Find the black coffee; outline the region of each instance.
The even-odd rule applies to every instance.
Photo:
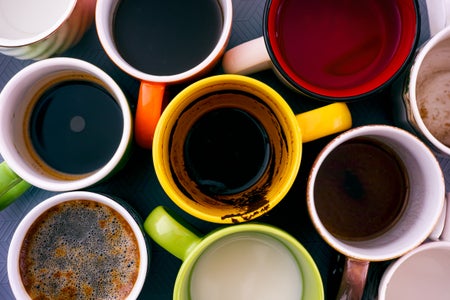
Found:
[[[324,161],[318,173],[315,184],[314,196],[317,212],[322,222],[329,232],[342,239],[355,240],[367,239],[381,234],[390,228],[400,217],[406,205],[408,195],[408,179],[405,173],[405,169],[400,159],[389,149],[370,139],[357,138],[344,143],[332,151]]]
[[[245,111],[234,108],[221,108],[210,111],[199,118],[191,128],[186,139],[184,147],[185,165],[190,176],[199,186],[203,192],[210,195],[219,194],[231,194],[243,191],[255,183],[266,169],[270,154],[269,140],[265,130],[258,120]]]
[[[142,0],[121,0],[116,11],[113,27],[113,33],[117,49],[123,58],[131,65],[142,72],[155,75],[172,75],[181,73],[192,68],[205,59],[214,48],[220,38],[223,22],[221,8],[217,0],[197,0],[193,1],[179,0],[162,1]]]
[[[109,161],[119,145],[123,130],[123,117],[119,105],[109,93],[102,87],[91,82],[73,80],[56,84],[43,93],[33,109],[29,125],[29,131],[32,145],[36,152],[46,164],[57,171],[68,174],[84,174],[97,170]]]
[[[40,216],[32,225],[27,233],[20,251],[20,274],[25,288],[32,299],[126,299],[135,283],[140,265],[140,254],[137,240],[130,226],[124,218],[114,210],[105,205],[90,200],[72,200],[54,206]]]

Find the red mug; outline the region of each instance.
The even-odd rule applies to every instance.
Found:
[[[415,50],[418,40],[420,27],[418,3],[414,0],[370,0],[366,1],[354,0],[341,1],[329,0],[268,0],[265,7],[263,25],[263,36],[234,47],[226,52],[223,59],[223,67],[226,73],[248,74],[272,68],[280,79],[295,90],[313,98],[334,102],[357,100],[381,90],[388,84],[405,68]]]

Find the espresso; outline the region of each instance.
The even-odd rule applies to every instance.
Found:
[[[121,141],[123,129],[123,118],[120,106],[110,94],[102,87],[94,83],[80,80],[70,80],[53,85],[42,94],[37,101],[32,111],[29,123],[29,134],[32,146],[36,153],[45,164],[58,172],[75,175],[86,174],[94,171],[105,165],[112,157]]]
[[[187,172],[205,194],[213,195],[218,194],[234,194],[245,190],[254,185],[266,169],[270,154],[269,138],[264,128],[256,118],[246,111],[236,108],[219,108],[210,111],[201,116],[190,129],[186,138],[184,146],[184,159]]]
[[[23,244],[20,250],[20,274],[25,288],[32,299],[125,299],[135,284],[140,263],[138,242],[130,226],[122,216],[107,206],[93,201],[83,200],[72,200],[54,206],[41,215],[32,225],[25,236]]]
[[[113,33],[116,46],[121,56],[131,65],[142,72],[154,75],[172,75],[184,72],[194,67],[203,61],[212,51],[220,38],[223,22],[221,7],[217,0],[205,0],[187,1],[183,0],[161,1],[135,0],[121,0],[117,8],[114,20]]]
[[[363,240],[378,236],[386,231],[395,224],[402,214],[407,203],[408,193],[408,180],[403,164],[392,150],[374,140],[366,138],[356,138],[341,144],[328,155],[321,165],[315,181],[314,194],[316,209],[320,219],[329,232],[339,238],[350,240]]]

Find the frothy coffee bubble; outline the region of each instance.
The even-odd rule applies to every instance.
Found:
[[[124,299],[130,292],[136,280],[139,266],[139,250],[136,238],[130,226],[121,215],[107,206],[89,200],[73,200],[58,205],[50,209],[37,219],[28,231],[21,249],[20,258],[20,271],[23,283],[27,291],[33,299],[45,299],[49,298],[66,299]]]

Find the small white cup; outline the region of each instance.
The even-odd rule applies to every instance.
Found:
[[[8,277],[10,285],[14,294],[17,299],[31,299],[25,288],[21,278],[19,262],[20,262],[20,252],[25,238],[28,231],[35,221],[51,208],[57,205],[68,201],[79,200],[84,200],[93,201],[107,206],[120,215],[129,225],[136,239],[139,250],[139,266],[137,276],[134,284],[126,299],[135,299],[139,296],[145,281],[149,264],[150,246],[145,237],[141,228],[142,222],[132,208],[118,199],[114,200],[107,196],[90,192],[79,191],[64,193],[54,196],[45,200],[33,208],[22,220],[15,231],[11,241],[8,253],[7,264]]]
[[[27,0],[0,0],[0,52],[21,59],[43,59],[63,52],[78,42],[92,23],[94,16],[95,4],[96,0],[43,0],[39,1]]]
[[[445,226],[439,241],[431,241],[425,243],[404,255],[392,263],[385,271],[380,282],[378,294],[378,299],[383,300],[406,299],[410,300],[419,299],[427,299],[440,300],[448,299],[450,292],[450,225],[450,208],[447,204]]]
[[[423,243],[430,235],[438,223],[444,206],[445,192],[445,186],[443,174],[439,164],[435,157],[428,147],[416,137],[406,131],[396,127],[384,125],[366,125],[349,130],[339,135],[326,146],[319,154],[310,172],[307,187],[307,204],[309,213],[315,227],[326,242],[347,258],[340,291],[340,295],[360,297],[364,289],[369,262],[374,261],[387,261],[401,256]],[[386,146],[394,152],[403,163],[408,179],[408,197],[406,206],[396,222],[382,233],[374,237],[360,240],[349,240],[336,237],[326,228],[317,211],[314,193],[315,189],[320,189],[320,186],[316,186],[316,178],[324,161],[333,150],[348,140],[361,137],[373,139]],[[332,196],[329,201],[333,201]]]

